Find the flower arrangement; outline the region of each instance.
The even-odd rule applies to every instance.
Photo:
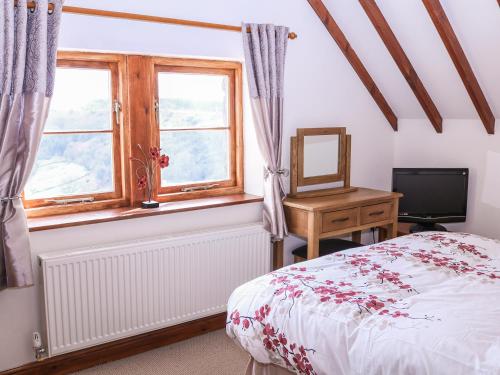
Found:
[[[157,147],[150,147],[148,155],[146,153],[141,145],[137,144],[138,149],[140,150],[143,156],[143,159],[132,157],[129,160],[138,162],[141,165],[136,169],[137,183],[138,190],[144,190],[148,201],[142,202],[142,208],[154,208],[159,207],[159,203],[152,200],[153,186],[158,168],[163,169],[169,167],[170,158],[165,154],[161,154],[161,148]]]

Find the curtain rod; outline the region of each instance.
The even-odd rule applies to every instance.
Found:
[[[111,11],[96,9],[67,6],[63,6],[63,12],[67,13],[114,18],[151,22],[197,27],[215,29],[238,32],[242,32],[242,27],[238,26],[229,25],[205,22],[163,17],[146,15],[133,13]],[[30,9],[34,9],[36,6],[36,1],[29,1],[26,6]],[[289,39],[293,40],[297,38],[297,34],[295,32],[291,32],[287,35]],[[49,10],[53,10],[53,4],[49,4]],[[247,33],[251,30],[247,29]]]

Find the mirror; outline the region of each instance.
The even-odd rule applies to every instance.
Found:
[[[298,198],[314,197],[349,192],[357,189],[350,186],[350,160],[351,136],[346,133],[346,127],[330,127],[328,128],[298,128],[296,137],[291,137],[291,149],[290,192],[289,197]]]
[[[339,154],[340,143],[338,134],[332,134],[330,135],[313,135],[304,137],[304,167],[303,171],[304,177],[311,177],[327,175],[333,175],[338,174]]]

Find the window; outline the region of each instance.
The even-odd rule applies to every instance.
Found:
[[[145,56],[81,52],[59,52],[56,82],[48,118],[33,170],[23,195],[25,206],[30,217],[122,206],[134,206],[144,199],[144,192],[136,186],[138,165],[129,161],[129,156],[138,156],[137,143],[146,149],[153,146],[160,146],[163,153],[170,155],[170,167],[157,172],[157,184],[154,188],[154,198],[162,202],[243,192],[243,176],[241,64],[236,62],[165,58]]]
[[[112,201],[122,197],[123,188],[121,178],[121,151],[119,99],[119,69],[117,61],[100,61],[86,60],[81,55],[78,60],[62,58],[58,60],[56,81],[50,109],[34,167],[24,192],[24,200],[26,208],[51,207],[70,203]]]
[[[237,175],[237,156],[236,145],[239,134],[235,110],[236,94],[235,80],[236,76],[235,70],[216,66],[202,67],[170,64],[166,64],[159,60],[155,66],[156,95],[155,101],[157,110],[156,116],[159,144],[163,151],[171,155],[170,167],[162,170],[158,191],[160,195],[172,193],[184,193],[192,191],[208,191],[234,188],[238,186]]]

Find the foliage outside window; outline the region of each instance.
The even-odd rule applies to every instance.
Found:
[[[185,67],[157,64],[155,74],[158,109],[157,118],[159,133],[159,142],[161,147],[177,157],[172,159],[171,168],[162,171],[159,187],[160,193],[180,192],[191,189],[214,189],[234,186],[236,178],[232,146],[235,144],[234,79],[234,73],[231,69],[203,68],[192,68],[186,71]]]

